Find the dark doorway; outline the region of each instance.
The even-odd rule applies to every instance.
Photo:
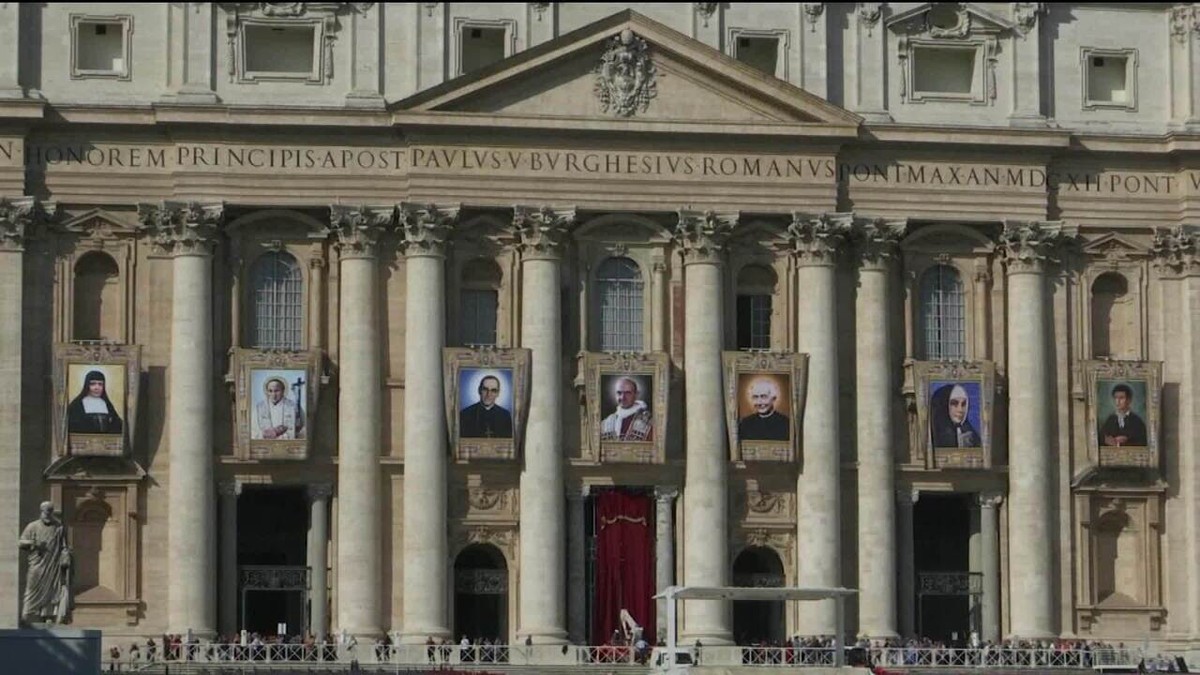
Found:
[[[502,551],[489,544],[473,544],[463,549],[455,559],[454,570],[455,603],[454,607],[455,637],[461,639],[464,635],[473,642],[480,639],[508,641],[507,618],[507,600],[508,584],[506,564]]]
[[[276,634],[279,624],[285,624],[288,635],[303,635],[308,629],[307,601],[308,597],[307,538],[309,509],[305,490],[302,486],[288,487],[246,485],[238,499],[237,515],[239,584],[241,628],[250,632],[268,635]]]
[[[971,630],[970,599],[971,590],[980,586],[970,576],[971,494],[931,494],[923,491],[914,507],[914,553],[916,574],[916,598],[917,630],[919,635],[951,645],[961,645],[967,642]]]
[[[784,601],[752,601],[740,600],[733,603],[733,626],[735,642],[739,645],[778,645],[783,643],[786,627]],[[784,587],[784,569],[778,554],[772,549],[765,547],[748,547],[739,554],[733,564],[733,582],[735,586],[764,588],[765,587]]]

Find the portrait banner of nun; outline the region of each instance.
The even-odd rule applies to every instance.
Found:
[[[993,410],[994,366],[990,361],[970,362],[925,362],[916,364],[916,376],[918,391],[918,411],[924,442],[920,444],[926,451],[927,466],[943,468],[985,468],[991,465],[991,423]]]
[[[128,450],[128,439],[132,437],[140,366],[140,347],[117,345],[86,345],[64,344],[56,346],[55,373],[55,397],[63,403],[55,409],[56,427],[61,430],[56,436],[59,454],[82,455],[121,456]]]

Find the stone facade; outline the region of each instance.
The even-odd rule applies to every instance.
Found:
[[[543,643],[586,639],[586,496],[616,485],[655,489],[658,586],[730,584],[737,555],[748,546],[774,551],[786,585],[858,587],[850,630],[877,637],[915,632],[914,511],[922,495],[971,494],[979,631],[984,638],[1069,636],[1152,642],[1181,653],[1200,650],[1200,578],[1200,272],[1194,216],[1200,169],[1189,153],[1200,139],[1200,18],[1192,7],[1018,3],[647,3],[374,3],[6,4],[0,12],[0,289],[0,375],[20,388],[0,406],[0,625],[17,623],[20,593],[17,533],[46,497],[58,505],[85,557],[74,622],[115,637],[238,628],[237,502],[246,485],[305,486],[312,629],[422,641],[454,631],[454,560],[473,543],[493,545],[503,558],[506,637]],[[467,313],[470,290],[494,291],[494,348],[528,349],[528,413],[510,452],[476,455],[448,445],[446,347],[467,347],[479,317]],[[739,296],[768,296],[763,352],[804,376],[796,435],[779,452],[738,446],[727,397],[740,327]],[[598,442],[595,374],[622,358],[648,364],[664,396],[658,435],[648,450]],[[75,394],[70,365],[89,361],[132,373],[124,389],[125,433],[113,452],[70,431],[61,410]],[[248,364],[300,373],[307,414],[277,455],[252,438]],[[614,257],[632,262],[640,276],[640,355],[605,355],[598,269]],[[254,270],[266,256],[295,261],[296,344],[264,350]],[[1137,382],[1149,440],[1137,448],[1096,438],[1114,382]],[[960,381],[979,407],[974,442],[939,446],[933,391]],[[934,272],[959,279],[954,345],[932,324],[926,282]],[[684,634],[715,645],[734,637],[728,608],[697,602],[683,613]],[[787,634],[830,633],[833,606],[786,610]],[[261,59],[274,30],[298,36],[302,64]],[[475,51],[473,34],[498,37],[497,52]],[[748,55],[773,45],[773,70]]]

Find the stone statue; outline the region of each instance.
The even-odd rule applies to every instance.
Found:
[[[27,552],[28,567],[21,615],[25,621],[31,623],[64,623],[70,607],[70,575],[71,555],[67,543],[66,528],[55,516],[52,502],[43,502],[40,506],[40,518],[25,526],[19,541],[19,547]]]

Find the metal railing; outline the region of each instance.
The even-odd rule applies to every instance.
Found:
[[[475,645],[317,644],[235,644],[201,643],[169,646],[154,657],[104,659],[104,670],[123,672],[140,669],[152,663],[195,664],[218,663],[265,664],[294,663],[340,663],[387,664],[399,666],[551,665],[585,667],[643,666],[654,659],[653,649],[641,652],[630,646],[544,645]],[[868,665],[887,667],[914,667],[995,668],[1042,670],[1053,669],[1086,669],[1101,666],[1136,666],[1144,657],[1141,649],[1015,648],[992,646],[975,649],[929,647],[865,648],[846,647],[847,662],[866,659]],[[772,668],[831,667],[835,662],[835,649],[823,647],[679,647],[691,655],[693,662],[703,665],[756,666]]]

